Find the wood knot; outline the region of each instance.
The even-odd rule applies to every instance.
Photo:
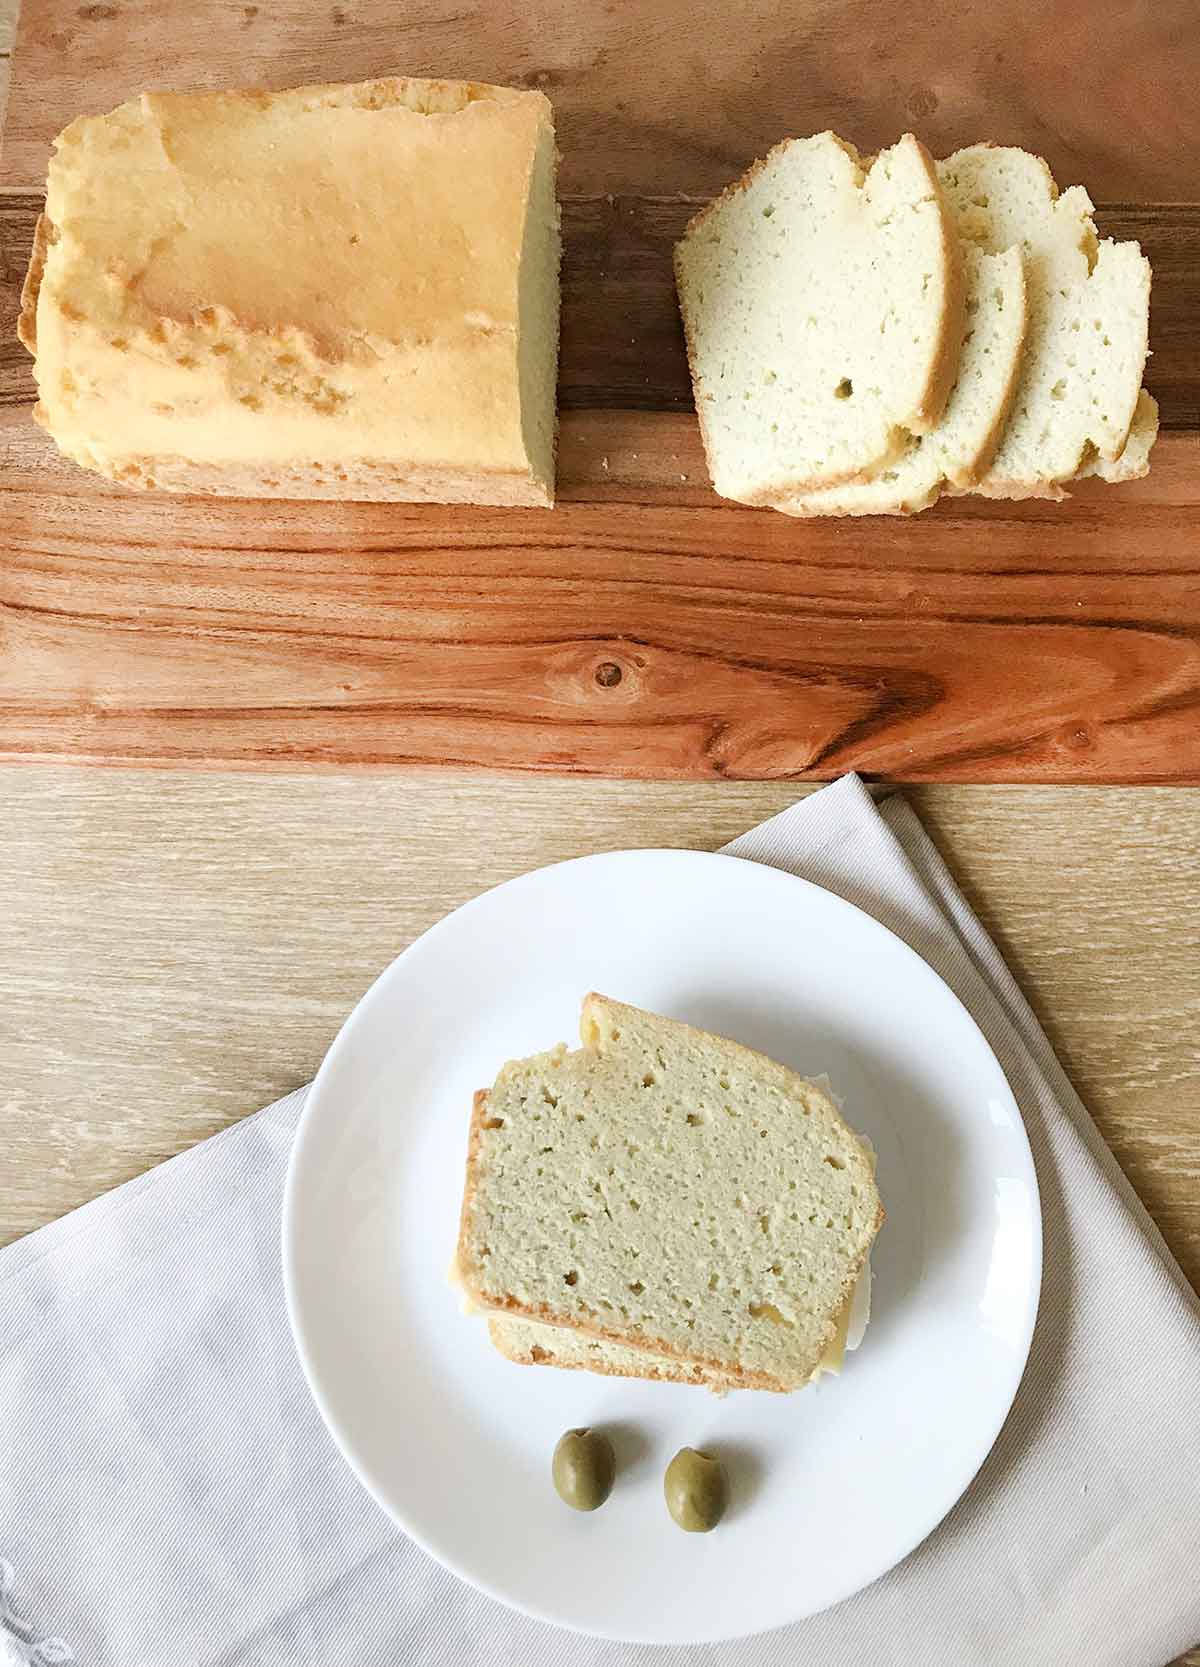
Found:
[[[622,669],[616,662],[606,661],[597,666],[594,676],[596,684],[603,688],[612,688],[617,686],[621,683],[623,675]]]
[[[907,111],[914,119],[921,120],[931,117],[937,109],[939,101],[937,95],[931,88],[921,87],[913,90],[907,101]]]

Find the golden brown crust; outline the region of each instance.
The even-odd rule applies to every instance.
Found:
[[[482,1306],[486,1306],[478,1291],[477,1276],[474,1283],[471,1275],[477,1273],[468,1255],[468,1229],[477,1190],[475,1178],[477,1162],[481,1145],[489,1091],[482,1089],[476,1091],[473,1097],[471,1121],[469,1127],[463,1198],[460,1214],[460,1226],[456,1254],[456,1266],[463,1288],[472,1300]]]
[[[698,389],[695,351],[686,310],[683,305],[683,291],[680,255],[682,240],[673,247],[673,266],[676,288],[676,293],[683,330],[685,349],[695,410],[710,483],[714,480],[713,457],[703,400]],[[688,223],[687,234],[691,231],[715,205],[716,200]]]
[[[37,304],[49,248],[56,239],[56,230],[46,214],[41,213],[36,223],[29,265],[21,293],[21,308],[17,326],[17,336],[30,353],[36,357],[37,347]]]
[[[565,1317],[543,1305],[526,1305],[513,1298],[497,1299],[479,1296],[475,1289],[468,1287],[471,1298],[487,1311],[508,1314],[577,1333],[588,1338],[610,1343],[655,1357],[699,1369],[707,1375],[724,1379],[733,1387],[761,1389],[786,1393],[801,1384],[786,1383],[765,1372],[738,1367],[704,1356],[693,1356],[665,1341],[622,1334],[596,1323],[586,1325]],[[834,1328],[832,1322],[825,1343],[832,1339]]]
[[[488,1320],[489,1337],[493,1345],[505,1358],[519,1365],[542,1365],[564,1370],[588,1371],[601,1375],[628,1378],[633,1377],[650,1381],[682,1383],[710,1389],[714,1393],[721,1394],[740,1386],[725,1375],[708,1373],[698,1366],[673,1366],[665,1360],[658,1362],[648,1355],[637,1368],[627,1369],[607,1361],[600,1355],[590,1362],[563,1359],[533,1343],[523,1348],[510,1336],[501,1321]]]
[[[302,104],[317,101],[333,106],[351,105],[361,109],[379,109],[402,105],[421,114],[454,114],[469,104],[482,101],[512,104],[541,104],[547,116],[551,111],[550,99],[538,89],[527,89],[483,82],[407,76],[383,76],[361,82],[310,83],[280,91],[262,88],[238,89],[212,96],[258,101],[266,106],[287,101]]]
[[[518,472],[406,466],[390,461],[348,459],[340,463],[243,461],[236,464],[203,464],[181,456],[130,454],[115,459],[112,471],[102,471],[119,484],[134,489],[248,498],[453,503],[500,507],[553,507],[553,492],[532,477]]]
[[[985,482],[981,481],[953,495],[963,495],[967,493],[995,500],[1014,501],[1033,499],[1061,502],[1070,496],[1059,481],[1037,480],[1031,481],[990,479]]]
[[[963,264],[956,224],[942,191],[934,160],[924,145],[911,134],[905,134],[915,145],[928,176],[931,193],[938,208],[941,250],[945,275],[945,303],[938,346],[926,385],[918,399],[916,418],[908,424],[912,433],[925,433],[935,427],[940,420],[957,375],[962,344],[966,328],[966,300]]]
[[[930,508],[940,495],[938,489],[932,488],[905,500],[885,505],[871,505],[868,509],[841,505],[836,508],[818,507],[810,500],[792,499],[772,500],[769,506],[794,519],[826,519],[844,517],[910,517]]]

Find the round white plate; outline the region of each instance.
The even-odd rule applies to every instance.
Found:
[[[410,1536],[455,1572],[505,1603],[570,1628],[625,1640],[680,1643],[718,1640],[777,1627],[836,1603],[884,1573],[928,1534],[961,1495],[994,1442],[1023,1372],[1039,1298],[1041,1231],[1035,1175],[1020,1115],[998,1063],[965,1009],[925,963],[871,918],[823,890],[763,865],[697,852],[640,851],[590,857],[528,874],[474,900],[429,931],[384,972],[343,1027],[312,1087],[292,1157],[284,1209],[284,1274],[291,1319],[304,1369],[331,1433],[367,1488]],[[721,1400],[700,1387],[650,1384],[509,1363],[491,1349],[483,1319],[465,1317],[447,1277],[456,1238],[471,1099],[506,1060],[576,1038],[581,997],[592,989],[740,1040],[810,1075],[828,1072],[852,1123],[874,1142],[887,1221],[873,1252],[874,1306],[865,1341],[840,1375],[790,1397],[741,1391]],[[661,1473],[682,1444],[723,1453],[734,1477],[731,1511],[711,1536],[681,1534],[663,1506]],[[611,1500],[591,1517],[570,1512],[551,1488],[550,1453],[563,1430],[588,1423],[612,1430],[621,1467]]]

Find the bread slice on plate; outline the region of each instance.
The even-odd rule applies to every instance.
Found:
[[[1064,497],[1064,485],[1091,463],[1113,464],[1125,448],[1137,407],[1148,346],[1150,268],[1137,243],[1097,239],[1089,196],[1080,185],[1061,193],[1043,159],[1013,147],[979,145],[959,151],[937,166],[941,185],[954,210],[960,235],[992,253],[1020,244],[1024,252],[1031,316],[1021,376],[1009,418],[991,466],[972,489],[994,498]]]
[[[712,482],[718,494],[749,503],[766,503],[859,478],[901,454],[910,436],[936,427],[957,373],[964,318],[963,279],[957,239],[931,157],[911,134],[868,162],[832,132],[782,143],[692,220],[675,252],[677,283],[700,425]]]
[[[993,255],[968,245],[963,248],[967,325],[956,380],[940,422],[926,434],[913,437],[902,453],[868,478],[779,501],[773,506],[792,516],[909,514],[931,506],[947,485],[967,489],[990,464],[1000,440],[1020,376],[1027,326],[1026,286],[1020,248],[1014,247]]]
[[[824,1090],[761,1054],[688,1026],[591,994],[584,1003],[579,1051],[562,1048],[503,1066],[492,1090],[477,1094],[471,1129],[457,1259],[458,1272],[469,1299],[485,1310],[541,1322],[709,1372],[737,1386],[789,1391],[809,1381],[833,1339],[883,1216],[871,1156]]]
[[[704,1385],[720,1395],[737,1386],[736,1382],[703,1367],[590,1336],[574,1329],[503,1315],[493,1315],[488,1324],[490,1342],[503,1356],[519,1364],[588,1370],[601,1374]],[[870,1284],[869,1264],[837,1318],[836,1330],[811,1378],[840,1373],[847,1347],[856,1347],[865,1329],[865,1318],[860,1320],[851,1340],[852,1318],[859,1307],[859,1284]]]

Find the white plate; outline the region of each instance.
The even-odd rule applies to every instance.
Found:
[[[580,1631],[627,1640],[680,1643],[717,1640],[777,1627],[841,1600],[887,1571],[933,1529],[969,1483],[997,1436],[1024,1369],[1040,1290],[1041,1231],[1036,1179],[1020,1115],[998,1063],[965,1009],[925,963],[873,919],[825,891],[763,865],[695,852],[647,851],[591,856],[507,882],[444,920],[389,966],[345,1024],[315,1080],[292,1156],[284,1212],[284,1278],[299,1355],[330,1431],[369,1491],[415,1540],[459,1575],[511,1606]],[[873,1251],[874,1307],[866,1339],[841,1376],[789,1397],[741,1391],[722,1400],[697,1387],[649,1384],[510,1364],[490,1349],[483,1320],[464,1317],[446,1277],[456,1238],[471,1092],[490,1083],[502,1061],[575,1039],[581,998],[590,988],[738,1039],[811,1075],[827,1070],[853,1124],[873,1140],[888,1219]],[[682,1535],[666,1514],[660,1483],[668,1459],[685,1443],[722,1451],[735,1476],[731,1513],[711,1536]],[[553,1493],[548,1466],[558,1435],[582,1423],[613,1428],[622,1466],[611,1500],[594,1516],[572,1514]]]

